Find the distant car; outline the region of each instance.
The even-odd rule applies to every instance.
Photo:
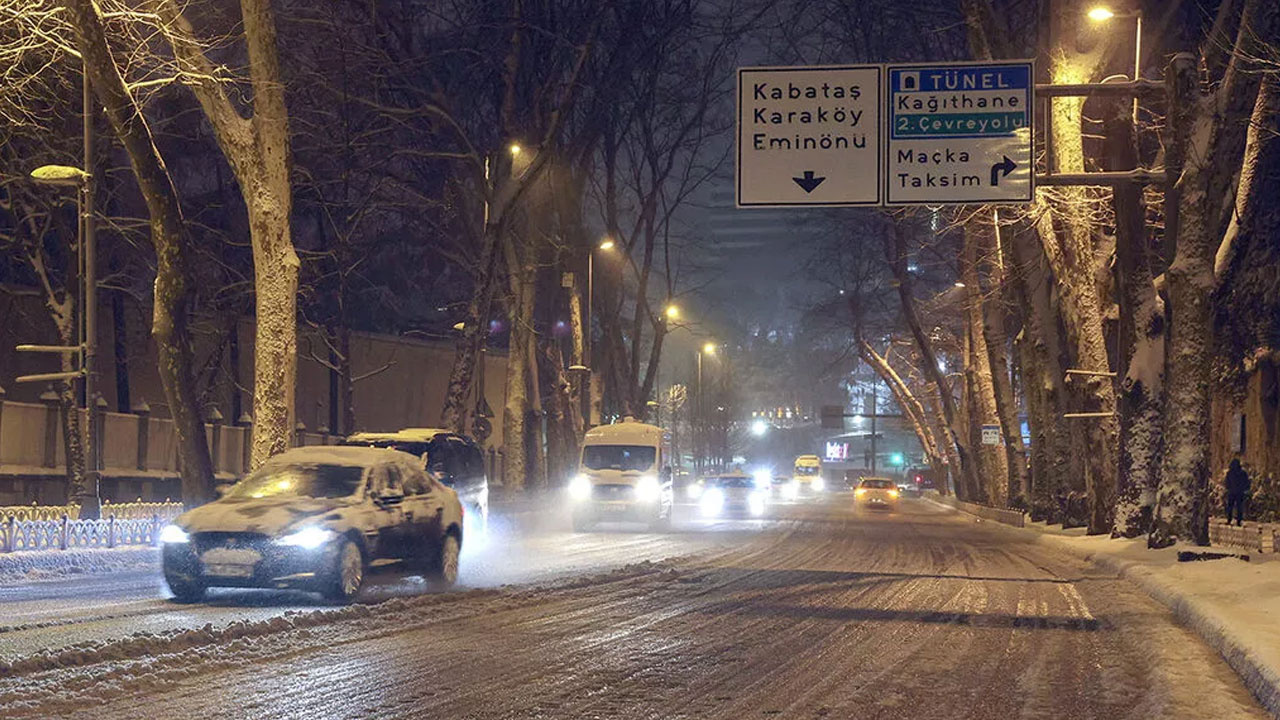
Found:
[[[893,480],[888,478],[872,477],[863,477],[855,491],[855,504],[858,506],[877,509],[896,510],[900,493]]]
[[[349,603],[359,593],[369,566],[376,559],[399,558],[417,563],[437,582],[448,587],[457,580],[464,514],[456,493],[424,473],[417,458],[402,452],[374,448],[315,446],[292,449],[272,458],[227,491],[220,499],[184,513],[160,532],[163,574],[177,602],[194,602],[202,599],[208,586],[296,588],[318,592],[334,602]]]
[[[730,517],[760,517],[766,514],[770,495],[770,479],[767,475],[756,477],[741,471],[732,471],[727,473],[707,475],[690,488],[689,498],[697,503],[700,515],[705,518]]]
[[[419,458],[423,468],[434,478],[456,491],[466,510],[468,518],[478,520],[481,528],[487,526],[489,511],[489,493],[483,453],[477,444],[468,437],[441,429],[427,428],[408,428],[395,432],[360,432],[347,437],[341,444],[347,446],[360,446],[386,448],[402,451]]]

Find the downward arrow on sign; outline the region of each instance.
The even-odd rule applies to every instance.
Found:
[[[793,177],[793,181],[797,183],[806,193],[810,193],[826,179],[825,177],[815,177],[814,171],[810,170],[805,170],[802,177]]]

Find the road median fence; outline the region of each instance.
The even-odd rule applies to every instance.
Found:
[[[81,549],[100,549],[155,544],[160,530],[182,511],[181,503],[122,503],[103,506],[103,518],[95,520],[77,518],[78,508],[74,506],[14,507],[0,508],[0,553]]]

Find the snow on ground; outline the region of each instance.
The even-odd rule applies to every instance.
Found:
[[[102,720],[137,717],[390,719],[412,717],[522,718],[527,717],[873,718],[907,720],[1113,718],[1259,719],[1262,714],[1226,663],[1133,585],[1033,536],[910,501],[890,515],[853,512],[836,497],[829,505],[807,504],[784,509],[782,519],[764,522],[686,523],[667,536],[615,529],[592,533],[548,532],[511,549],[511,564],[533,563],[561,553],[560,569],[590,567],[591,559],[663,551],[671,559],[574,572],[551,582],[389,598],[377,604],[183,627],[23,655],[0,672],[0,714],[6,718],[51,717]],[[507,575],[492,554],[491,580]],[[677,559],[679,547],[698,551]]]
[[[157,548],[146,546],[132,546],[109,549],[79,549],[60,551],[22,551],[0,554],[0,585],[8,585],[39,580],[135,570],[157,566],[159,556]]]
[[[1145,538],[1114,539],[1104,536],[1086,536],[1077,531],[1068,535],[1037,522],[1035,528],[1054,542],[1082,553],[1099,564],[1133,580],[1174,611],[1179,620],[1192,628],[1211,646],[1218,650],[1258,698],[1273,714],[1280,715],[1280,555],[1251,553],[1249,562],[1233,557],[1204,561],[1178,562],[1178,551],[1204,552],[1210,548],[1180,545],[1160,550],[1147,549]]]
[[[1232,557],[1202,561],[1178,562],[1179,551],[1202,552],[1213,549],[1181,544],[1159,550],[1147,549],[1145,538],[1114,539],[1104,535],[1087,536],[1085,528],[1064,529],[1039,522],[1028,523],[1026,529],[1039,534],[1041,540],[1081,555],[1101,568],[1130,580],[1173,611],[1174,616],[1220,653],[1259,701],[1274,715],[1280,718],[1280,555],[1249,553],[1250,561]],[[1014,528],[1006,529],[1011,533],[1025,532]]]

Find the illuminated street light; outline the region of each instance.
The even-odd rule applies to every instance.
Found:
[[[673,304],[669,304],[665,309],[666,317],[672,320],[678,320],[680,316],[680,312],[679,307]]]
[[[716,353],[716,345],[711,342],[706,342],[702,348],[702,353],[708,355],[714,356]]]
[[[959,281],[954,282],[954,287],[959,288],[965,288],[966,286],[965,282]]]
[[[1115,17],[1115,13],[1107,6],[1096,6],[1087,11],[1087,17],[1094,22],[1105,22]]]
[[[758,437],[762,437],[768,432],[768,424],[762,419],[755,419],[751,425],[751,431],[754,436]]]
[[[520,144],[512,143],[509,147],[510,154],[514,157],[519,155],[522,151]]]
[[[615,246],[615,241],[612,239],[607,237],[602,239],[598,246],[598,250],[607,251],[612,250]]]

